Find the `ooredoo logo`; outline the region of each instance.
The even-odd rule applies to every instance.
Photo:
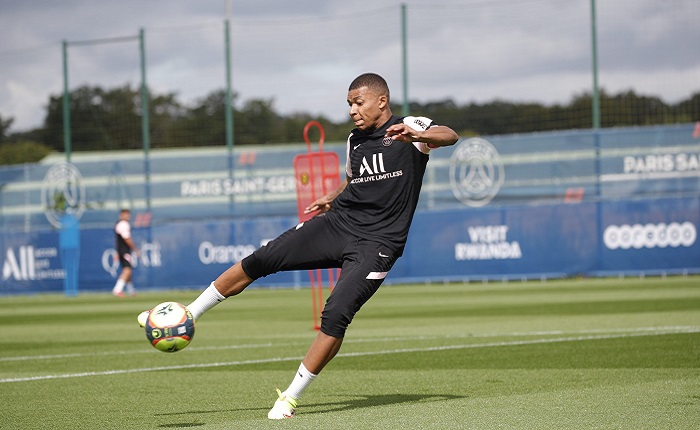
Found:
[[[607,248],[613,250],[619,249],[664,248],[669,247],[676,248],[680,246],[689,247],[695,243],[697,236],[697,231],[695,225],[690,222],[679,223],[675,222],[668,224],[663,223],[657,224],[648,224],[620,225],[622,226],[612,225],[608,226],[604,231],[603,238],[604,243]]]

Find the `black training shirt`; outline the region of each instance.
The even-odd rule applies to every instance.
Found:
[[[375,130],[367,132],[357,129],[352,130],[347,142],[347,158],[346,173],[350,179],[345,189],[334,201],[329,215],[337,218],[342,226],[354,234],[365,239],[379,241],[395,251],[399,257],[404,248],[413,216],[418,202],[423,177],[429,157],[429,146],[423,142],[406,143],[385,137],[386,130],[389,126],[402,122],[417,130],[425,130],[432,125],[432,120],[422,117],[403,117],[392,116],[387,123]]]

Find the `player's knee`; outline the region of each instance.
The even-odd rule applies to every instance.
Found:
[[[344,323],[337,321],[328,321],[322,317],[322,319],[320,331],[325,334],[337,338],[344,338],[349,323]]]
[[[343,338],[348,327],[354,317],[354,313],[351,309],[341,310],[333,308],[329,310],[327,305],[322,313],[321,320],[321,332],[327,335],[337,338]]]
[[[255,253],[249,255],[241,260],[241,267],[243,271],[251,280],[255,280],[266,275],[266,274],[262,265],[260,259],[258,259]]]

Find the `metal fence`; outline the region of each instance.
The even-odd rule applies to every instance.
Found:
[[[54,212],[69,206],[80,212],[83,227],[111,225],[119,208],[127,207],[142,215],[141,221],[151,223],[213,218],[252,218],[296,215],[296,179],[292,163],[295,155],[307,152],[306,144],[248,147],[229,152],[223,147],[153,150],[146,164],[142,151],[112,151],[74,154],[75,172],[64,167],[61,154],[54,154],[39,164],[0,168],[0,228],[5,231],[18,230],[27,231],[50,228]],[[694,124],[685,125],[542,133],[462,139],[455,147],[432,151],[418,210],[446,210],[470,207],[546,204],[571,202],[671,197],[696,197],[700,195],[700,128]],[[340,161],[338,176],[342,178],[346,147],[339,143],[326,143],[323,150],[336,152]]]
[[[364,71],[378,71],[391,83],[395,102],[453,100],[460,104],[498,100],[562,104],[583,93],[593,94],[598,88],[610,94],[629,90],[673,104],[699,91],[700,71],[694,64],[700,4],[691,0],[640,3],[633,0],[560,2],[555,0],[486,2],[481,0],[444,4],[417,2],[341,14],[283,19],[249,19],[232,14],[229,30],[224,19],[192,22],[184,25],[124,29],[120,36],[97,34],[90,40],[67,40],[66,91],[85,85],[107,88],[147,85],[151,98],[172,93],[184,104],[192,104],[216,90],[225,89],[231,76],[236,109],[252,99],[270,100],[277,111],[284,114],[303,112],[323,115],[336,121],[347,117],[343,97],[349,81]],[[20,64],[23,70],[31,70],[39,58],[52,57],[59,78],[62,50],[57,40],[56,47],[0,52],[1,64]],[[235,144],[218,135],[186,135],[183,140],[214,145]],[[600,105],[602,116],[623,118],[639,107],[630,105],[623,108]],[[36,90],[37,84],[30,73],[11,77],[16,86]],[[46,132],[61,137],[69,128],[75,130],[83,124],[67,121]],[[588,106],[573,114],[588,118],[595,129],[595,115]],[[667,23],[688,37],[668,39]],[[138,135],[142,125],[134,122],[123,135]],[[56,84],[51,95],[59,97],[63,89]],[[304,88],[304,97],[300,97],[291,88]],[[190,63],[206,64],[204,68],[184,67]],[[73,142],[73,150],[81,151],[81,142]],[[457,83],[448,88],[443,82]]]

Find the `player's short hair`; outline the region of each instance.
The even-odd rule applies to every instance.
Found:
[[[350,86],[348,91],[350,91],[365,87],[375,92],[380,95],[386,95],[388,100],[390,96],[390,93],[388,85],[384,78],[377,74],[373,73],[364,73],[353,80]]]

